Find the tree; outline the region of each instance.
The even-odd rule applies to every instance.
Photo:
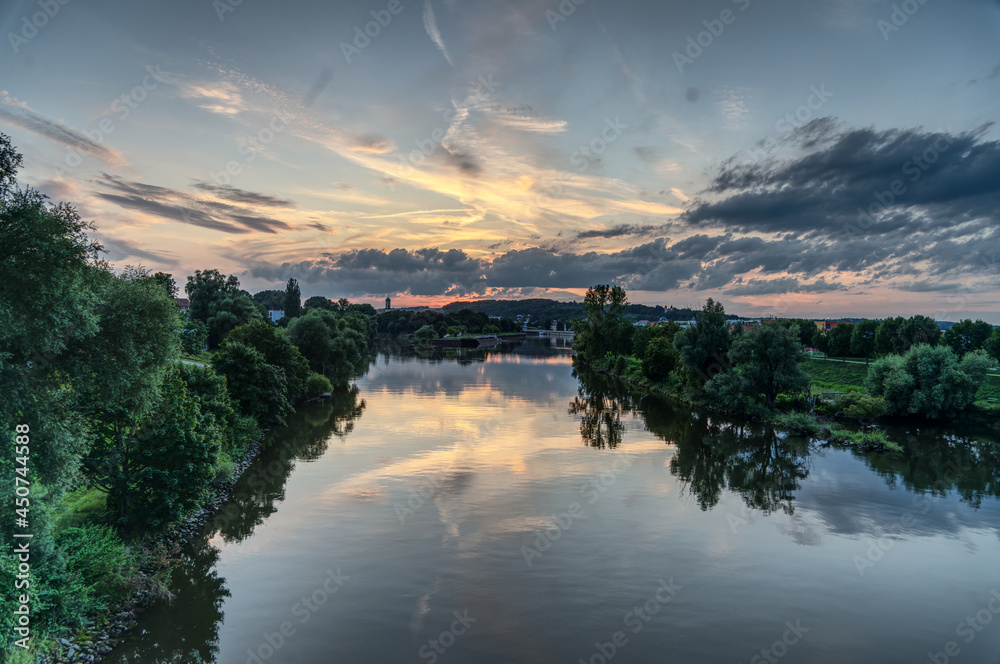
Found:
[[[867,364],[875,348],[875,337],[881,322],[867,319],[861,321],[855,325],[853,327],[850,343],[850,349],[852,354],[858,357],[865,357]]]
[[[820,351],[826,353],[828,349],[827,337],[823,331],[817,328],[814,328],[811,339],[811,346]]]
[[[800,344],[803,346],[810,346],[812,343],[814,330],[817,330],[815,323],[811,320],[807,319],[796,318],[781,321],[785,326],[790,328],[794,326],[798,328],[799,332]]]
[[[678,353],[670,337],[666,334],[652,338],[646,346],[642,359],[643,372],[650,378],[657,380],[664,380],[669,376],[676,366],[678,361]]]
[[[951,348],[958,357],[963,357],[965,353],[983,348],[993,331],[993,327],[984,321],[978,320],[974,322],[968,318],[954,325],[943,333],[943,342]]]
[[[714,374],[724,371],[729,365],[727,354],[732,341],[723,305],[709,298],[695,319],[695,325],[681,330],[675,336],[674,343],[679,353],[680,364],[691,377],[700,385],[704,385]]]
[[[252,295],[252,300],[261,305],[267,310],[282,310],[284,306],[285,291],[281,290],[271,290],[260,291]]]
[[[729,359],[732,364],[732,371],[715,376],[705,387],[707,393],[723,403],[730,402],[734,391],[754,399],[762,398],[768,408],[774,408],[777,395],[784,392],[793,392],[803,390],[809,384],[809,376],[798,365],[803,358],[798,326],[788,328],[776,323],[766,323],[750,329],[734,341],[729,351]]]
[[[166,371],[157,403],[135,438],[129,463],[132,476],[128,486],[130,513],[127,520],[132,524],[142,523],[146,528],[160,528],[176,521],[198,505],[207,492],[222,441],[222,432],[214,425],[213,415],[201,414],[198,398],[189,393],[178,367],[172,366]]]
[[[897,333],[900,340],[898,353],[905,353],[910,347],[921,344],[938,345],[941,339],[941,328],[934,319],[921,315],[915,315],[906,320],[901,324]]]
[[[284,373],[266,362],[263,354],[251,347],[239,342],[231,342],[227,341],[213,357],[212,364],[216,371],[226,377],[229,393],[241,414],[251,417],[263,427],[267,428],[284,424],[284,419],[293,409],[287,398],[287,388]]]
[[[214,348],[219,346],[227,334],[235,327],[263,318],[259,304],[255,302],[239,288],[239,279],[232,275],[225,276],[215,269],[202,271],[198,270],[193,276],[189,276],[185,289],[190,301],[188,315],[192,318],[206,323],[209,329],[209,347]]]
[[[865,382],[866,389],[871,395],[884,397],[888,414],[913,415],[934,419],[953,416],[973,404],[978,390],[985,382],[991,360],[983,350],[969,352],[960,362],[950,347],[921,344],[910,348],[905,355],[891,355],[878,360],[870,366]]]
[[[310,372],[309,363],[299,350],[287,337],[284,332],[262,321],[257,321],[234,329],[230,333],[227,341],[242,343],[259,351],[267,363],[279,369],[284,374],[287,390],[286,397],[292,404],[304,396],[306,382]]]
[[[984,343],[984,350],[994,359],[994,363],[1000,361],[1000,328],[994,328],[988,338]]]
[[[437,334],[434,328],[430,325],[424,325],[415,332],[414,336],[418,342],[426,345],[430,343],[430,341],[436,338]]]
[[[844,323],[840,323],[827,333],[827,351],[830,356],[845,358],[850,353],[853,330],[853,326]]]
[[[284,317],[291,319],[299,317],[302,313],[301,292],[297,280],[291,277],[287,282],[284,299]]]
[[[204,351],[208,342],[208,326],[202,321],[186,317],[184,321],[184,326],[181,332],[181,348],[184,352],[192,355],[196,355]]]
[[[583,358],[589,361],[604,357],[607,352],[618,354],[628,354],[631,350],[630,346],[633,326],[623,315],[628,302],[625,290],[619,286],[599,285],[588,289],[584,301],[584,318],[573,320],[573,328],[576,333],[574,347]]]
[[[897,354],[904,351],[902,348],[902,341],[899,337],[899,330],[905,321],[904,317],[890,317],[883,320],[879,325],[876,331],[875,340],[875,352],[881,355]]]
[[[178,288],[175,281],[170,274],[162,272],[155,272],[152,277],[154,281],[164,288],[168,295],[171,299],[176,298],[178,294]]]
[[[304,306],[306,310],[314,308],[318,308],[332,311],[336,309],[336,306],[330,299],[323,296],[312,296],[305,301]]]

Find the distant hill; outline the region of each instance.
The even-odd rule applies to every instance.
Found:
[[[488,300],[452,302],[442,307],[441,311],[445,313],[466,309],[492,316],[505,316],[513,319],[520,315],[533,320],[567,320],[584,316],[584,307],[582,302],[563,302],[550,299],[535,298],[520,300]],[[697,311],[686,308],[677,309],[670,307],[632,304],[627,307],[625,314],[628,319],[657,321],[661,318],[672,320],[692,320]],[[737,318],[731,314],[728,318]]]

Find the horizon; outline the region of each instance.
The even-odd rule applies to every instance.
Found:
[[[437,308],[450,301],[543,298],[572,302],[597,283],[620,283],[636,303],[695,308],[711,296],[743,317],[867,318],[922,314],[944,321],[979,319],[1000,325],[1000,127],[1000,59],[993,50],[1000,27],[1000,0],[961,0],[950,4],[863,0],[812,4],[747,1],[603,4],[573,0],[514,0],[503,2],[383,0],[326,4],[305,0],[272,7],[222,0],[125,7],[109,2],[49,4],[19,0],[1,11],[0,129],[25,157],[20,180],[93,220],[112,266],[138,265],[173,274],[180,288],[196,268],[238,275],[244,290],[281,289],[290,277],[299,280],[304,299],[314,295]]]

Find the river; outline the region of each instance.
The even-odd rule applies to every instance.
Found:
[[[794,663],[1000,663],[1000,446],[986,435],[960,435],[946,429],[910,428],[890,432],[908,449],[901,455],[866,455],[727,421],[659,399],[634,397],[592,378],[581,381],[561,340],[536,339],[487,351],[379,356],[351,390],[300,410],[241,479],[226,507],[210,522],[170,581],[174,600],[153,605],[110,659],[115,662],[217,662],[222,664],[587,662]]]

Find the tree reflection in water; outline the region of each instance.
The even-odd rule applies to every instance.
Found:
[[[781,437],[771,428],[753,427],[708,416],[705,412],[681,406],[656,397],[636,398],[617,382],[592,373],[579,371],[580,393],[570,404],[569,413],[580,417],[580,431],[584,441],[596,448],[617,448],[625,428],[622,417],[641,415],[647,430],[678,449],[670,464],[671,472],[684,482],[704,511],[717,505],[725,488],[742,497],[748,507],[768,512],[779,510],[792,514],[794,494],[808,474],[809,445],[807,439],[796,437]]]

